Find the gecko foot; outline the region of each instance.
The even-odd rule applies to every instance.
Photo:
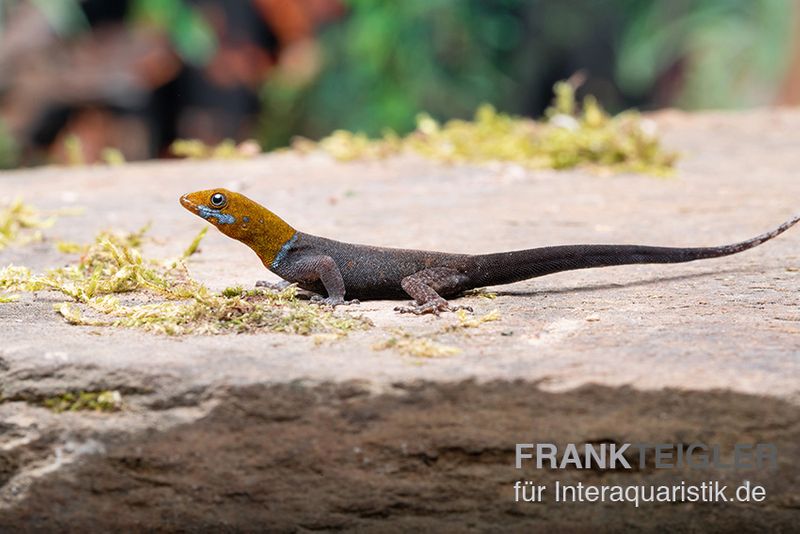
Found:
[[[320,295],[314,294],[310,299],[311,302],[317,304],[325,306],[329,306],[334,307],[340,305],[353,305],[360,304],[359,299],[345,300],[343,298],[323,297]]]
[[[291,283],[287,281],[283,280],[279,282],[272,282],[263,280],[259,280],[255,282],[255,287],[260,288],[264,288],[270,290],[277,291],[281,291],[285,289],[291,285]]]
[[[438,316],[441,312],[446,311],[454,312],[460,310],[465,310],[471,313],[473,310],[470,306],[451,305],[443,298],[432,300],[421,304],[417,304],[413,302],[408,306],[399,306],[394,308],[394,310],[400,313],[411,313],[417,315],[421,315],[430,313]]]
[[[293,285],[292,283],[284,280],[277,282],[273,282],[261,280],[255,282],[255,288],[262,288],[271,291],[280,292]],[[296,298],[303,300],[309,300],[316,294],[314,293],[297,287],[295,294]]]

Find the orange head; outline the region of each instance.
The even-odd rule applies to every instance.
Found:
[[[297,233],[292,227],[269,210],[243,195],[225,189],[219,188],[188,193],[180,198],[180,202],[186,209],[211,223],[225,235],[243,242],[252,248],[267,266],[271,264],[281,247]]]

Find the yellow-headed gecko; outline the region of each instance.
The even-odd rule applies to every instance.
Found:
[[[300,232],[269,210],[243,195],[222,188],[185,194],[180,200],[185,208],[208,221],[226,235],[247,245],[256,253],[267,268],[288,282],[317,294],[314,299],[333,306],[353,302],[344,299],[392,299],[410,297],[415,301],[411,306],[395,308],[400,312],[435,313],[459,308],[449,305],[446,299],[478,287],[506,284],[568,270],[631,264],[660,263],[677,263],[724,256],[750,249],[782,233],[800,220],[797,216],[769,232],[739,243],[714,247],[681,248],[634,245],[564,245],[488,254],[472,255],[368,246],[341,242]]]

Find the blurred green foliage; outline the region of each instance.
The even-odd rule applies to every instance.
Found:
[[[430,110],[438,116],[463,117],[470,116],[481,101],[502,103],[510,96],[515,85],[506,71],[509,61],[503,57],[511,54],[520,44],[524,30],[513,12],[520,1],[488,2],[437,0],[411,0],[381,3],[351,0],[349,15],[326,29],[319,35],[323,59],[322,72],[308,84],[297,80],[289,73],[281,73],[268,81],[263,90],[264,122],[262,141],[266,148],[283,145],[295,133],[317,138],[335,128],[363,131],[373,136],[386,127],[406,133],[414,128],[416,114],[422,110]]]
[[[651,91],[658,79],[675,66],[682,66],[682,84],[672,103],[679,107],[690,109],[741,107],[768,103],[788,66],[795,4],[790,0],[691,0],[678,0],[673,2],[657,1],[626,1],[630,21],[620,41],[616,63],[616,80],[621,89],[629,94],[642,96]]]
[[[214,32],[210,25],[198,10],[182,0],[133,0],[130,12],[131,20],[135,23],[151,25],[163,30],[169,35],[175,49],[184,60],[195,65],[201,65],[207,63],[213,56],[216,51],[218,43]]]
[[[197,65],[205,64],[213,57],[217,47],[216,36],[211,26],[198,8],[185,0],[131,0],[128,9],[129,25],[150,25],[163,30],[170,38],[177,53],[187,62]],[[30,0],[45,17],[53,30],[60,35],[66,36],[90,30],[89,22],[81,9],[80,0]],[[6,11],[16,3],[14,0],[0,0],[0,32],[2,28]]]
[[[55,32],[63,36],[71,35],[78,32],[88,30],[89,24],[79,6],[80,0],[62,0],[58,1],[46,0],[30,0],[44,15],[48,22]]]
[[[261,91],[262,106],[258,142],[267,149],[288,145],[294,135],[320,139],[338,128],[376,138],[388,130],[402,136],[414,130],[416,115],[425,111],[438,121],[471,118],[481,103],[489,103],[502,113],[529,116],[540,115],[548,104],[553,83],[582,70],[587,75],[578,97],[593,94],[612,114],[630,108],[649,109],[673,105],[686,109],[747,107],[772,103],[789,66],[793,24],[798,4],[792,0],[410,0],[399,2],[376,2],[368,0],[340,0],[348,7],[344,16],[320,29],[311,48],[319,54],[292,59],[273,71]],[[178,56],[185,62],[201,68],[213,59],[220,43],[200,4],[190,0],[130,0],[127,24],[155,26],[165,32]],[[46,17],[55,32],[65,38],[91,29],[78,0],[30,0]],[[0,124],[0,168],[14,166],[19,159],[19,149]],[[9,12],[24,0],[0,0],[0,33],[8,22]],[[286,49],[278,51],[282,60],[289,55]]]
[[[489,102],[502,111],[522,114],[541,113],[552,83],[584,68],[588,76],[585,90],[596,95],[613,112],[632,106],[650,107],[675,104],[685,108],[730,107],[768,103],[787,65],[791,32],[792,4],[787,0],[563,0],[559,2],[540,0],[412,0],[378,3],[365,0],[347,0],[349,11],[345,18],[324,29],[320,35],[321,69],[310,79],[279,71],[262,89],[263,121],[260,140],[265,149],[285,145],[294,134],[317,138],[339,128],[375,136],[387,128],[404,134],[415,129],[414,116],[425,110],[438,119],[470,117],[481,102]]]
[[[18,156],[18,148],[16,143],[3,124],[2,120],[0,120],[0,169],[7,169],[16,167]]]

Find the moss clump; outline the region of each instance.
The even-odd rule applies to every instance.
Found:
[[[224,289],[221,293],[222,297],[231,298],[241,296],[246,292],[241,286],[234,286],[232,287],[228,287]]]
[[[79,325],[137,328],[168,335],[245,333],[265,330],[275,332],[305,335],[316,333],[328,333],[343,335],[350,331],[368,328],[372,323],[366,318],[344,314],[337,314],[315,305],[301,302],[295,298],[293,286],[281,292],[250,291],[239,294],[216,294],[201,286],[189,299],[176,302],[171,301],[137,305],[122,305],[117,297],[109,296],[90,300],[86,304],[89,312],[94,312],[94,317],[83,314],[78,306],[68,303],[56,304],[56,309],[69,323]]]
[[[576,104],[573,86],[566,81],[555,84],[555,96],[553,106],[547,110],[545,119],[541,122],[497,112],[490,104],[479,106],[473,121],[451,120],[442,125],[425,113],[418,117],[416,130],[403,139],[390,132],[373,141],[362,134],[339,130],[317,143],[302,139],[293,146],[301,152],[318,147],[340,160],[374,159],[386,157],[407,150],[436,160],[455,163],[511,162],[535,169],[547,168],[562,169],[585,166],[601,172],[639,172],[660,175],[669,174],[678,155],[662,149],[651,122],[642,120],[637,113],[630,111],[613,117],[604,111],[594,97],[587,96],[580,107]]]
[[[390,349],[395,350],[401,353],[420,358],[434,358],[445,357],[458,354],[462,351],[457,347],[446,345],[433,340],[431,337],[423,336],[416,336],[411,333],[401,329],[395,329],[391,337],[384,341],[373,346],[373,350],[385,350]]]
[[[41,401],[42,405],[57,413],[68,411],[85,411],[108,412],[120,411],[122,404],[122,398],[120,393],[116,390],[106,391],[90,391],[68,392],[61,395],[46,398]]]
[[[477,288],[475,289],[469,290],[464,293],[464,297],[475,297],[489,300],[493,300],[497,298],[497,293],[489,291],[484,288]]]
[[[240,159],[252,157],[261,153],[261,149],[258,143],[253,140],[245,140],[237,145],[232,139],[227,139],[216,145],[208,145],[197,139],[178,139],[172,143],[169,150],[174,156],[190,159]]]
[[[456,312],[458,323],[444,328],[447,330],[455,330],[469,328],[476,328],[487,322],[499,321],[501,317],[498,310],[493,310],[481,316],[472,315],[463,309]]]
[[[9,290],[14,291],[27,289],[32,276],[30,270],[24,267],[10,265],[0,269],[0,290]],[[16,301],[19,295],[13,295],[0,293],[0,303],[7,303]]]
[[[144,259],[138,250],[149,227],[145,226],[137,232],[125,233],[101,232],[93,243],[85,247],[78,247],[83,253],[77,264],[50,270],[41,275],[33,275],[26,267],[8,266],[0,271],[0,289],[23,291],[51,290],[60,292],[79,302],[87,302],[96,296],[142,290],[161,295],[167,298],[186,298],[199,287],[198,283],[190,279],[182,261],[162,262]]]
[[[64,241],[57,241],[55,245],[56,249],[60,252],[66,254],[83,253],[87,248],[77,243]]]
[[[44,275],[33,275],[25,268],[10,266],[0,272],[0,288],[27,291],[52,290],[60,292],[79,302],[87,302],[97,296],[143,290],[173,299],[188,298],[201,286],[189,277],[184,263],[180,260],[165,262],[144,259],[139,251],[147,226],[136,232],[124,234],[103,232],[96,237],[95,242],[88,246],[77,264],[47,271]]]
[[[498,311],[494,310],[482,316],[473,316],[465,310],[458,310],[455,315],[458,321],[426,334],[414,334],[403,329],[394,329],[390,338],[373,346],[373,350],[383,350],[392,349],[405,354],[421,358],[435,358],[455,355],[461,352],[460,348],[441,343],[438,338],[444,335],[470,328],[476,328],[487,322],[500,320],[500,315]]]
[[[125,164],[126,160],[124,155],[119,149],[112,147],[106,147],[101,151],[100,158],[105,164],[112,166],[120,166]]]
[[[82,166],[86,164],[86,160],[83,143],[77,135],[71,134],[65,138],[63,145],[65,152],[66,162],[68,165],[75,166]]]
[[[12,245],[22,245],[42,240],[42,229],[51,227],[56,220],[55,216],[46,217],[37,209],[23,202],[21,198],[17,198],[7,205],[0,207],[0,250]]]
[[[241,288],[228,288],[221,293],[215,293],[190,277],[184,260],[196,252],[206,229],[197,236],[179,259],[167,261],[144,259],[139,250],[147,230],[146,226],[137,232],[125,234],[103,232],[88,246],[76,265],[51,270],[42,275],[34,275],[24,267],[8,266],[0,271],[0,290],[32,291],[47,290],[60,291],[74,301],[55,304],[55,310],[71,324],[136,328],[170,335],[236,333],[265,330],[306,335],[314,333],[341,335],[355,329],[363,329],[372,325],[368,319],[347,314],[340,314],[296,300],[294,286],[280,292],[256,290],[246,291]],[[130,292],[143,293],[159,302],[140,304],[123,303],[117,295]]]

